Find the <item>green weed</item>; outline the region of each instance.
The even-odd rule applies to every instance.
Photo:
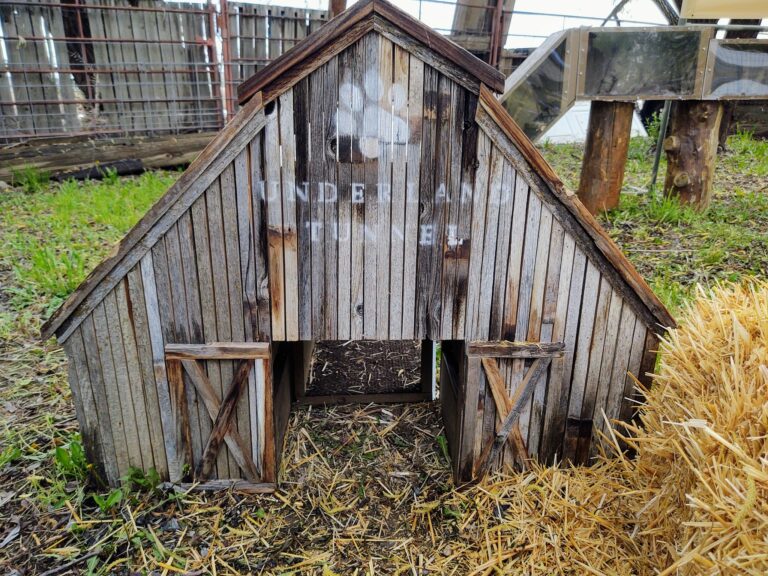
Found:
[[[120,504],[123,498],[123,493],[121,489],[114,489],[104,495],[94,493],[90,495],[99,508],[102,513],[109,513]]]
[[[55,447],[54,456],[57,471],[66,479],[83,480],[87,477],[89,467],[83,446],[78,438],[73,438],[67,445]]]
[[[32,167],[27,167],[13,171],[11,180],[13,186],[21,186],[25,193],[29,194],[41,192],[48,184],[50,180],[49,174]]]

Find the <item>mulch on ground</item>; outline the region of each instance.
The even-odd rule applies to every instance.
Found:
[[[313,356],[310,377],[306,392],[308,396],[319,396],[343,394],[364,394],[410,392],[417,392],[421,390],[420,362],[421,341],[348,341],[344,342],[322,341],[316,343]]]

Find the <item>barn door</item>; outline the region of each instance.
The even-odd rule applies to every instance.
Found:
[[[170,479],[177,483],[194,482],[198,488],[213,489],[234,486],[239,490],[252,491],[267,491],[274,488],[274,467],[269,460],[273,456],[272,451],[265,451],[267,439],[272,437],[272,421],[264,407],[271,397],[270,345],[265,343],[216,343],[203,345],[193,344],[170,344],[166,346],[166,360],[175,438],[175,455],[181,477]]]
[[[454,459],[454,475],[458,482],[474,480],[503,464],[524,464],[529,457],[527,443],[519,425],[521,416],[531,404],[531,398],[538,387],[546,385],[546,375],[552,359],[563,355],[564,346],[562,342],[550,343],[530,342],[486,341],[443,343],[443,367],[441,371],[453,385],[448,387],[441,386],[441,398],[446,431]]]

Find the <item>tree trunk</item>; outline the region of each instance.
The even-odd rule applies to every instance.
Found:
[[[710,204],[714,171],[717,152],[719,129],[723,111],[722,103],[710,101],[681,101],[676,104],[676,110],[672,118],[668,137],[664,141],[664,149],[667,155],[668,164],[664,188],[666,197],[679,197],[680,201],[692,205],[698,209],[703,210]]]
[[[609,102],[593,101],[591,105],[588,132],[583,161],[578,196],[590,212],[594,214],[601,211],[616,208],[619,203],[619,196],[622,186],[631,130],[631,126],[634,110],[634,102]]]

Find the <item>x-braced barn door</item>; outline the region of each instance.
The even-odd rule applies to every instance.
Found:
[[[274,488],[275,478],[274,453],[268,447],[273,436],[272,419],[270,409],[272,389],[270,344],[264,343],[215,343],[211,344],[170,344],[166,346],[166,361],[173,416],[178,477],[170,479],[176,483],[194,482],[198,488],[222,488],[234,485],[241,491],[267,491]]]
[[[563,355],[564,343],[518,342],[500,341],[467,343],[455,341],[443,343],[441,374],[445,374],[445,384],[441,383],[441,398],[444,421],[453,460],[454,475],[457,481],[470,481],[481,477],[491,470],[514,464],[524,466],[529,456],[527,438],[533,437],[520,429],[521,414],[530,418],[531,399],[538,388],[546,386],[546,375],[552,359]]]

